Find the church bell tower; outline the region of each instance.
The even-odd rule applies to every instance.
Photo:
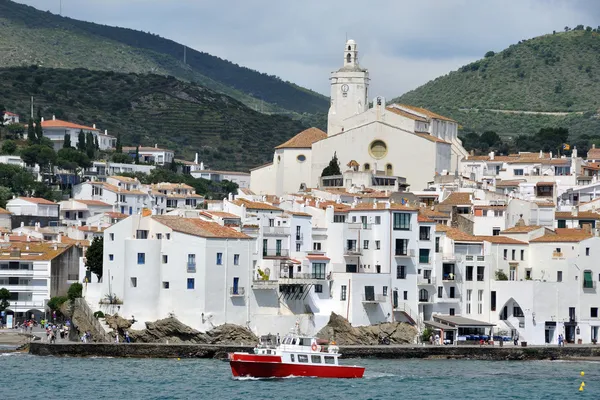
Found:
[[[367,111],[368,107],[368,95],[369,75],[367,70],[360,67],[358,60],[358,54],[357,45],[354,40],[349,40],[345,43],[343,65],[338,71],[332,72],[330,77],[331,95],[331,103],[328,115],[328,125],[327,134],[330,136],[341,132],[344,127],[344,120],[354,115]]]

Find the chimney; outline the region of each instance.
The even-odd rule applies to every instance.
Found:
[[[596,148],[594,143],[593,145],[592,143],[592,149],[595,149]]]
[[[156,143],[154,147],[157,148],[158,148],[158,145]]]
[[[20,225],[20,227],[24,227],[24,222],[22,221]]]
[[[96,125],[95,122],[93,125],[93,129],[96,129]]]
[[[44,117],[41,117],[41,121],[43,124],[44,120]]]
[[[106,128],[104,134],[107,135],[108,135],[107,129]]]
[[[471,150],[470,153],[471,156],[474,156],[475,154],[474,150]]]
[[[52,120],[56,120],[56,118],[54,114],[52,116]]]
[[[391,204],[389,201],[385,203],[385,207],[386,209],[390,209],[391,208]]]
[[[576,207],[572,207],[572,208],[571,212],[572,216],[577,217],[578,215],[578,208]]]
[[[489,153],[490,160],[494,160],[495,153],[493,151]]]
[[[541,150],[540,149],[539,156],[540,159],[543,158],[543,151]]]
[[[550,150],[549,154],[549,158],[552,159],[553,155],[553,154]]]
[[[585,224],[583,224],[582,227],[583,232],[590,235],[592,234],[592,228],[591,224],[587,223]]]
[[[575,146],[574,145],[572,152],[571,158],[575,159],[576,158],[578,157],[577,152],[577,150]]]
[[[377,201],[376,199],[373,203],[373,209],[377,209]]]
[[[62,235],[60,232],[57,237],[57,241],[58,243],[62,243]]]
[[[200,170],[204,170],[204,165],[202,161],[200,164]]]
[[[195,157],[194,164],[198,164],[198,153],[195,153]]]

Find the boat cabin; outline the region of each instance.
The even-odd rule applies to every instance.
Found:
[[[339,349],[334,342],[330,343],[328,341],[294,334],[289,334],[282,339],[278,346],[274,346],[272,340],[263,341],[261,337],[261,342],[254,350],[255,354],[260,355],[276,355],[281,356],[282,362],[287,363],[338,365]]]

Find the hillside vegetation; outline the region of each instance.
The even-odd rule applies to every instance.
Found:
[[[160,145],[176,151],[176,157],[192,160],[195,152],[199,152],[201,160],[213,168],[243,170],[271,161],[273,147],[285,141],[306,127],[302,123],[280,115],[265,115],[250,109],[237,100],[198,85],[159,75],[108,72],[79,69],[71,70],[28,67],[0,69],[0,99],[6,109],[27,116],[30,108],[30,96],[34,95],[36,110],[40,108],[45,119],[55,117],[86,125],[97,124],[99,129],[107,129],[111,135],[121,134],[124,145]]]
[[[270,112],[284,112],[305,113],[326,112],[329,102],[326,97],[275,77],[246,68],[203,52],[187,48],[187,62],[183,63],[184,45],[152,34],[130,29],[106,26],[59,16],[7,0],[0,0],[0,67],[7,67],[35,65],[54,68],[82,68],[120,72],[151,73],[174,76],[183,80],[199,83],[214,90],[236,98],[252,108]]]
[[[571,135],[593,134],[600,131],[600,122],[597,114],[600,107],[600,30],[579,26],[574,30],[550,34],[519,42],[498,53],[488,52],[483,59],[476,61],[405,94],[393,101],[422,106],[457,119],[465,131],[496,131],[502,136],[513,136],[524,133],[531,134],[544,127],[568,127]],[[566,115],[507,113],[506,110],[534,112],[557,112],[566,113]]]

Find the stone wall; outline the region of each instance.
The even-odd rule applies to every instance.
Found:
[[[345,358],[378,358],[382,359],[437,358],[492,360],[547,360],[590,357],[600,357],[600,346],[532,347],[450,346],[341,346],[340,351]],[[228,352],[252,352],[252,346],[195,345],[167,344],[145,344],[141,343],[121,344],[110,344],[106,343],[92,344],[71,343],[67,344],[50,344],[38,342],[31,342],[29,350],[30,354],[44,356],[73,356],[78,357],[97,356],[101,357],[166,358],[226,358]]]

